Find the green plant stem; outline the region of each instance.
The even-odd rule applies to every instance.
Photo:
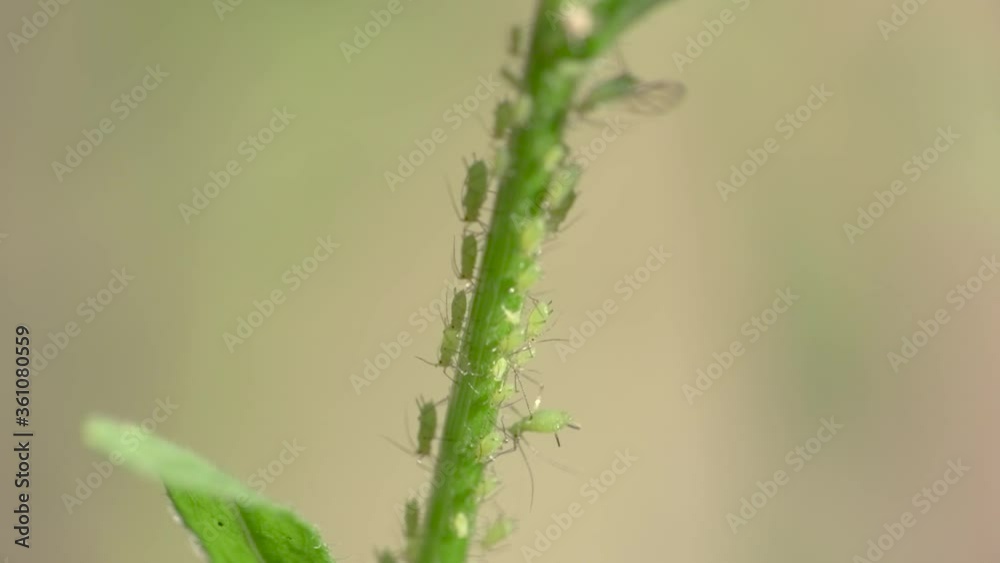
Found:
[[[479,444],[496,426],[498,411],[490,399],[504,382],[490,376],[492,367],[500,357],[500,341],[511,328],[506,311],[524,298],[523,292],[515,289],[515,283],[528,261],[537,257],[526,257],[521,246],[526,222],[515,219],[536,217],[541,212],[538,204],[554,174],[551,166],[546,166],[547,157],[562,146],[566,121],[580,81],[589,63],[606,50],[626,27],[662,0],[602,0],[592,5],[593,33],[583,40],[569,40],[562,23],[551,16],[560,13],[561,0],[540,0],[536,14],[529,52],[523,75],[522,95],[530,97],[532,110],[524,125],[513,130],[508,139],[511,162],[499,186],[468,322],[462,342],[455,381],[451,393],[420,544],[419,563],[459,563],[465,561],[479,503],[477,489],[483,476],[484,465],[479,458]],[[467,521],[469,533],[460,538],[454,522],[462,514]]]

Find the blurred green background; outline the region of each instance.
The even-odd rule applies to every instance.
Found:
[[[532,457],[536,494],[530,511],[528,473],[518,454],[495,463],[505,488],[484,513],[513,515],[520,525],[504,550],[476,556],[492,561],[855,561],[909,510],[917,522],[885,552],[883,561],[996,561],[1000,455],[995,445],[1000,279],[979,265],[999,250],[996,155],[1000,152],[1000,5],[990,0],[895,2],[916,12],[892,31],[893,1],[807,2],[672,2],[625,36],[620,54],[639,77],[683,80],[688,96],[665,115],[637,118],[587,166],[571,227],[548,247],[539,295],[552,300],[558,316],[550,337],[569,338],[609,299],[617,311],[571,355],[543,345],[534,364],[545,384],[543,405],[571,409],[584,430],[531,443],[568,472]],[[43,9],[32,2],[4,3],[4,183],[0,196],[3,331],[30,325],[37,357],[32,398],[32,534],[30,551],[14,546],[10,511],[3,554],[13,561],[196,561],[184,531],[171,520],[161,489],[120,469],[100,478],[101,458],[79,444],[80,420],[96,411],[139,422],[208,456],[242,480],[264,471],[264,494],[292,506],[317,524],[337,557],[370,562],[374,547],[400,544],[399,507],[428,478],[425,470],[382,437],[404,443],[415,396],[445,397],[448,380],[415,358],[435,356],[441,324],[429,310],[451,281],[452,246],[461,227],[447,198],[462,182],[462,158],[490,153],[486,127],[499,89],[465,120],[448,113],[504,64],[508,28],[528,21],[535,3],[409,2],[351,58],[342,50],[387,2],[247,1],[235,6],[218,2],[69,2],[33,34],[23,21]],[[223,337],[276,289],[285,299],[245,342],[228,347]],[[722,199],[718,185],[771,137],[778,148],[738,191]],[[392,191],[384,177],[438,127],[447,138]],[[848,238],[844,228],[899,179],[906,188],[863,234]],[[401,332],[413,340],[360,394],[351,383]],[[894,367],[890,359],[941,308],[950,318],[907,363]],[[233,159],[240,171],[196,216],[180,209]],[[915,182],[903,163],[933,146],[940,127],[960,135]],[[109,131],[77,167],[57,173],[52,167],[103,122]],[[780,122],[823,86],[834,95],[813,111],[786,140]],[[756,339],[751,325],[786,287],[800,298]],[[742,507],[782,469],[790,478],[744,524],[733,524]],[[295,117],[261,151],[244,144],[284,108]],[[661,245],[671,258],[629,292],[621,290]],[[715,359],[731,365],[697,397],[684,392]],[[932,486],[957,459],[972,468],[943,494]],[[601,128],[578,123],[570,140],[579,148],[600,137]],[[308,263],[319,237],[340,244],[327,260]],[[550,527],[574,502],[583,507],[564,532]],[[829,442],[810,441],[831,418],[843,426]],[[973,300],[952,292],[981,273]],[[637,459],[619,475],[609,471],[624,451]],[[735,341],[745,351],[729,363],[723,355]],[[295,266],[317,267],[308,275],[287,274]],[[113,279],[121,271],[134,278],[124,287]],[[287,462],[286,442],[302,450]],[[166,417],[156,402],[176,404]],[[814,448],[806,462],[794,448]],[[13,453],[0,464],[13,474]],[[927,486],[938,501],[920,501]]]

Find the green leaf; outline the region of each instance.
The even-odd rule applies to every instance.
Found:
[[[192,452],[148,434],[137,426],[96,417],[84,423],[83,434],[85,443],[91,448],[122,459],[121,464],[144,476],[159,480],[166,486],[168,495],[185,526],[196,536],[204,552],[212,563],[335,563],[318,533],[286,508],[269,502]]]

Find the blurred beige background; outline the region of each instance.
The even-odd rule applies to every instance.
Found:
[[[527,469],[516,454],[495,463],[505,487],[486,515],[504,511],[520,523],[504,550],[476,556],[491,561],[657,561],[742,562],[857,561],[908,511],[915,522],[899,540],[882,538],[883,562],[998,561],[998,451],[995,445],[1000,279],[979,265],[1000,251],[996,159],[1000,146],[1000,5],[989,0],[928,1],[892,31],[893,1],[821,3],[727,1],[671,3],[626,36],[621,51],[634,73],[649,79],[679,79],[689,87],[684,103],[666,115],[638,119],[588,165],[572,226],[549,247],[541,290],[558,311],[552,338],[570,338],[607,299],[617,311],[571,355],[543,346],[534,365],[546,383],[543,405],[571,409],[585,430],[531,443],[570,474],[533,457],[536,497],[529,512]],[[65,346],[32,374],[32,549],[15,548],[9,508],[1,553],[12,561],[196,561],[183,530],[170,519],[161,489],[118,468],[79,503],[67,503],[103,459],[80,446],[80,421],[95,411],[139,422],[208,456],[242,480],[264,470],[266,495],[292,506],[320,527],[335,556],[371,562],[374,547],[401,543],[396,509],[428,474],[381,437],[407,442],[404,422],[416,396],[444,397],[448,381],[415,357],[432,357],[440,340],[440,324],[417,321],[451,282],[451,247],[460,227],[447,197],[462,181],[462,158],[490,151],[484,127],[499,91],[466,120],[447,112],[503,64],[508,27],[528,20],[534,3],[409,2],[350,63],[341,50],[386,2],[283,1],[247,1],[218,14],[220,2],[68,2],[29,38],[12,38],[41,7],[29,2],[3,4],[3,183],[0,199],[0,259],[5,284],[0,317],[9,339],[20,322],[33,329],[35,354]],[[383,176],[438,127],[447,139],[393,192]],[[228,347],[223,337],[276,289],[286,298],[245,342]],[[358,395],[350,382],[402,331],[414,341]],[[771,138],[769,159],[725,202],[716,185]],[[849,238],[844,229],[898,180],[903,190],[864,233]],[[234,160],[230,183],[195,216],[178,208]],[[904,364],[889,360],[941,308],[950,319]],[[88,134],[103,123],[110,132],[71,170],[52,170]],[[959,134],[925,171],[904,163],[934,145],[940,127]],[[792,130],[785,119],[823,85],[833,95]],[[537,538],[575,503],[583,509],[549,546]],[[943,492],[932,487],[958,459],[971,469]],[[661,245],[671,258],[647,277],[638,271]],[[309,263],[319,237],[341,245],[326,260]],[[764,313],[786,287],[799,297],[785,312]],[[571,139],[578,148],[599,137],[601,129],[579,125]],[[743,351],[723,371],[709,365],[733,346]],[[270,126],[269,144],[252,149],[246,138]],[[619,475],[609,471],[624,451],[637,459]],[[278,462],[287,443],[301,449],[290,464]],[[717,38],[704,30],[729,9]],[[9,480],[15,464],[9,450],[0,463]],[[695,396],[699,369],[715,373]],[[14,488],[8,483],[0,507],[12,507]],[[844,426],[833,436],[822,430],[824,419]],[[755,315],[773,322],[766,332],[752,326]],[[59,334],[72,321],[80,330],[68,340]],[[959,284],[980,290],[972,298],[960,297]],[[121,272],[134,277],[123,289],[114,279]],[[156,401],[176,404],[166,417]],[[284,108],[295,117],[271,121]]]

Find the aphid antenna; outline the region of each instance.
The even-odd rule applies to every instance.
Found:
[[[435,367],[439,367],[437,363],[436,362],[432,362],[423,358],[419,356],[415,356],[416,359],[430,366]]]
[[[568,342],[569,340],[570,339],[560,338],[546,338],[544,339],[539,339],[534,341],[534,343],[538,344],[542,343],[561,342]]]

